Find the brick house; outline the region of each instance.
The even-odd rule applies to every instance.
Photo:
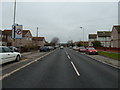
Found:
[[[21,39],[16,39],[14,40],[11,38],[12,34],[12,30],[4,30],[3,32],[2,30],[3,36],[2,40],[4,43],[4,45],[9,46],[22,47],[31,46],[32,44],[32,35],[30,31],[31,30],[23,30],[23,38]]]
[[[45,45],[46,43],[45,38],[43,37],[33,37],[32,40],[34,44],[34,46],[36,46],[40,47]]]
[[[116,25],[118,26],[113,26],[112,30],[111,39],[111,47],[118,48],[120,48],[120,25]]]
[[[96,40],[97,40],[97,34],[89,34],[88,37],[89,46],[93,46],[92,42]]]
[[[100,41],[102,46],[105,47],[110,47],[111,45],[111,31],[97,31],[97,40]]]

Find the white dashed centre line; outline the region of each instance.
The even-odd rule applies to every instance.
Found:
[[[69,55],[67,56],[69,60],[70,59],[71,59]]]
[[[78,77],[79,75],[80,77],[80,74],[72,61],[70,61]],[[65,49],[66,56],[67,54],[68,59],[71,59],[69,55]]]
[[[80,76],[80,74],[72,61],[71,62],[71,63],[77,75]]]

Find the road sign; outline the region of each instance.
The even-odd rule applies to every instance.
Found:
[[[22,25],[13,25],[12,28],[12,38],[17,39],[21,39],[22,37]]]

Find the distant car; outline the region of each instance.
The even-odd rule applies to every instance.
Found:
[[[21,55],[19,52],[15,52],[13,51],[9,48],[5,46],[0,46],[0,64],[2,64],[13,61],[20,61]]]
[[[45,52],[49,51],[49,48],[46,46],[42,46],[44,47],[40,47],[39,51],[40,49],[40,52]]]
[[[96,54],[97,56],[98,52],[94,47],[87,47],[85,53],[88,54]]]
[[[72,49],[72,46],[69,46],[70,49]]]
[[[85,52],[86,50],[86,48],[84,47],[80,47],[79,50],[79,52]]]
[[[61,46],[60,45],[60,49],[63,49],[65,47]]]

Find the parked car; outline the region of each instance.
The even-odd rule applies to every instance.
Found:
[[[59,45],[56,45],[54,48],[54,49],[59,48]]]
[[[53,50],[56,49],[52,46],[47,46],[48,50],[51,51],[49,50]]]
[[[0,64],[2,64],[13,61],[20,61],[21,55],[19,52],[15,52],[13,51],[9,48],[5,46],[0,46]]]
[[[13,46],[8,46],[11,50],[15,52],[19,52],[19,49]]]
[[[46,46],[42,46],[44,47],[40,47],[39,51],[40,49],[40,52],[45,52],[49,51],[49,48]]]
[[[73,49],[74,50],[79,51],[79,47],[78,46],[74,46]]]
[[[86,48],[84,47],[80,47],[79,50],[79,52],[85,52],[86,50]]]
[[[98,51],[93,47],[87,47],[85,53],[88,54],[98,54]]]

